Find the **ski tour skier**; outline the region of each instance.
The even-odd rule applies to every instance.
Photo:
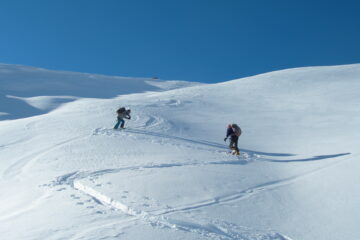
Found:
[[[123,119],[129,119],[130,121],[131,117],[130,114],[131,110],[130,109],[126,110],[125,107],[122,107],[120,108],[116,111],[117,115],[117,122],[115,126],[114,125],[114,129],[118,129],[120,124],[120,128],[124,129],[125,127],[124,128],[125,120]]]
[[[233,123],[228,125],[227,130],[226,136],[224,139],[225,143],[228,137],[229,138],[230,136],[230,141],[229,148],[232,150],[232,154],[236,155],[240,155],[239,149],[238,146],[238,139],[242,132],[239,126],[238,125]]]

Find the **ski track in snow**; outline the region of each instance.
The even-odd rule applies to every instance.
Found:
[[[201,235],[214,239],[244,239],[279,240],[290,240],[290,238],[274,232],[262,232],[257,230],[249,229],[246,230],[228,231],[229,229],[225,232],[215,225],[213,224],[208,224],[204,225],[187,221],[174,220],[164,216],[166,214],[171,212],[166,212],[159,214],[151,214],[147,212],[134,209],[119,201],[111,198],[92,188],[83,184],[79,181],[74,181],[72,186],[76,189],[96,199],[103,204],[119,210],[136,218],[131,218],[125,223],[133,222],[137,220],[144,221],[150,224],[154,227],[169,228],[189,232],[195,232]],[[181,209],[182,211],[194,209],[194,205],[192,209]],[[174,210],[170,213],[174,213]]]
[[[354,207],[359,196],[351,184],[356,177],[356,152],[357,135],[355,131],[359,117],[356,108],[359,70],[360,64],[319,68],[315,67],[288,69],[208,86],[186,90],[165,91],[194,85],[189,83],[156,81],[141,78],[137,79],[55,71],[15,65],[2,64],[0,68],[5,86],[4,99],[15,98],[13,92],[26,90],[27,95],[36,97],[17,97],[26,108],[25,112],[15,106],[11,112],[0,114],[17,119],[45,113],[35,108],[56,108],[57,99],[69,91],[84,100],[63,109],[65,114],[59,118],[60,112],[49,113],[49,118],[44,117],[22,120],[13,124],[4,123],[4,137],[0,143],[0,153],[7,157],[1,169],[4,214],[0,216],[0,222],[5,226],[3,238],[17,237],[43,239],[100,240],[129,238],[135,232],[145,230],[141,235],[146,238],[167,229],[177,237],[193,235],[191,239],[288,240],[291,239],[275,232],[252,229],[225,222],[227,216],[222,219],[207,217],[211,211],[229,211],[230,219],[240,219],[231,215],[232,207],[247,206],[248,201],[260,197],[258,204],[267,203],[274,204],[274,209],[289,207],[273,201],[274,195],[294,207],[294,217],[287,223],[278,218],[272,223],[265,222],[276,210],[267,211],[266,204],[249,212],[265,213],[265,219],[252,219],[248,223],[257,228],[259,220],[265,226],[280,226],[296,236],[325,238],[334,237],[356,238],[356,220],[358,215]],[[316,143],[317,155],[264,152],[241,148],[241,156],[230,156],[226,145],[194,138],[188,124],[201,124],[209,119],[213,125],[222,120],[222,116],[215,116],[217,109],[224,113],[224,119],[239,119],[253,130],[266,128],[267,124],[275,126],[270,130],[262,132],[265,137],[280,133],[272,145],[265,141],[257,142],[256,136],[249,138],[251,146],[259,146],[273,150],[270,146],[279,146],[281,142],[294,140],[292,147],[308,152]],[[188,169],[190,173],[216,169],[213,174],[229,173],[229,178],[240,182],[236,187],[220,188],[222,183],[214,179],[216,189],[211,189],[213,182],[206,184],[207,173],[199,173],[200,184],[188,190],[173,188],[180,197],[166,194],[167,189],[160,189],[152,194],[162,194],[157,201],[139,189],[128,178],[129,184],[119,182],[127,176],[143,181],[149,179],[154,175],[154,182],[160,181],[168,186],[172,172],[185,174],[174,182],[186,177]],[[88,139],[100,142],[106,138],[117,140],[124,138],[151,145],[145,150],[137,152],[136,146],[124,150],[137,164],[118,165],[116,153],[107,155],[109,159],[87,146],[80,151],[72,151],[81,144],[72,145],[76,140]],[[139,115],[134,115],[127,130],[117,131],[107,128],[90,129],[82,136],[76,136],[87,127],[108,117],[113,103],[128,104]],[[60,120],[75,112],[74,121],[80,120],[74,132],[66,132],[52,141],[45,131],[53,128],[42,121]],[[72,155],[70,159],[81,158],[77,164],[70,163],[70,170],[52,168],[47,172],[42,168],[50,156],[57,154]],[[65,216],[56,217],[55,222],[47,226],[37,226],[50,216],[46,208],[59,205],[59,212],[74,201],[77,205],[71,213],[78,219],[74,221]],[[280,197],[287,195],[292,183],[301,197],[305,197],[303,209]],[[196,114],[199,109],[215,112],[197,116],[193,119],[185,120],[180,117],[173,122],[165,116],[174,113],[173,119],[186,111]],[[231,165],[243,171],[259,166],[259,172],[266,173],[260,179],[251,174],[238,177]],[[162,152],[160,160],[152,156],[141,159],[153,145],[155,153],[167,148],[175,150],[173,155]],[[235,98],[246,116],[242,117],[231,111]],[[55,89],[59,96],[49,96],[45,92],[53,92],[56,84],[62,89]],[[77,168],[84,159],[91,170]],[[328,129],[335,128],[340,138],[333,138]],[[111,184],[112,176],[127,190]],[[91,80],[92,89],[84,89],[82,83]],[[108,94],[115,98],[100,104],[97,99],[108,98]],[[105,84],[109,87],[99,94],[96,88]],[[311,215],[301,216],[303,210],[316,210]],[[329,218],[325,225],[321,222],[327,216],[338,216],[333,219]],[[35,82],[33,87],[23,88],[30,80]],[[126,82],[116,89],[112,86],[120,81]],[[303,183],[309,181],[315,185],[305,188]],[[316,187],[324,186],[323,178],[329,181],[323,190]],[[61,168],[64,158],[54,163]],[[312,126],[302,132],[298,126]],[[87,102],[92,104],[90,108],[82,108]],[[85,115],[94,109],[100,113]],[[323,197],[334,197],[330,201],[324,201]],[[292,217],[287,213],[278,213],[284,217]],[[83,211],[85,207],[96,208],[89,211]],[[331,211],[324,211],[320,207],[328,207]],[[12,221],[16,222],[20,226],[11,226]],[[279,175],[271,171],[281,170]],[[348,203],[341,205],[345,197]],[[320,172],[328,168],[333,171]],[[166,196],[164,203],[159,200]],[[44,78],[49,85],[44,86]],[[239,97],[238,90],[244,93]],[[65,146],[66,152],[60,151]],[[344,163],[342,168],[335,168]],[[221,98],[225,101],[215,101]],[[59,204],[63,199],[65,204]]]
[[[66,184],[94,198],[97,202],[119,210],[134,218],[127,220],[131,222],[140,220],[149,223],[153,226],[172,228],[183,231],[194,231],[200,233],[205,236],[217,236],[223,239],[273,239],[285,240],[289,238],[278,233],[265,233],[259,238],[248,233],[227,234],[215,226],[211,227],[195,223],[183,221],[176,221],[164,216],[174,213],[192,211],[197,209],[239,201],[248,198],[266,191],[270,191],[296,182],[323,169],[333,165],[339,162],[332,163],[309,172],[303,174],[264,183],[236,192],[202,201],[188,204],[169,209],[170,208],[148,212],[135,209],[96,190],[82,183],[81,179],[97,177],[102,175],[116,173],[123,171],[132,171],[142,169],[156,169],[191,166],[202,166],[214,164],[246,164],[249,162],[242,156],[235,161],[221,161],[202,163],[185,163],[163,164],[147,165],[92,171],[76,171],[59,177],[48,186],[53,186]],[[178,142],[183,146],[184,144],[188,147],[211,151],[222,154],[228,148],[223,145],[206,141],[190,139],[162,134],[141,129],[128,129],[117,132],[112,129],[97,128],[92,135],[104,135],[116,137],[126,135],[137,138],[132,134],[139,135],[145,135],[149,137],[169,138]],[[330,159],[351,154],[349,153],[317,156],[301,159],[270,159],[265,156],[276,157],[291,157],[295,156],[294,154],[280,153],[261,153],[249,150],[242,150],[243,153],[253,160],[264,161],[279,163],[303,162],[316,161],[326,159]],[[153,126],[157,126],[159,122],[159,118],[153,118],[149,117],[144,124],[148,127]],[[177,144],[171,143],[161,141],[160,144],[168,144],[175,145]],[[102,226],[100,226],[88,231],[94,231]],[[72,238],[77,239],[81,235]],[[124,223],[129,224],[126,220]],[[245,237],[247,235],[252,237]]]
[[[24,143],[31,139],[31,137],[25,137],[23,138],[22,138],[16,141],[1,145],[0,146],[0,150],[4,149],[13,145],[17,145],[23,143]]]
[[[27,203],[27,205],[17,209],[17,210],[12,212],[9,214],[3,215],[0,217],[0,221],[3,221],[17,216],[34,209],[35,208],[39,206],[45,202],[47,198],[51,195],[50,192],[47,192],[43,194],[43,195],[36,199],[32,201]]]
[[[130,226],[135,222],[138,221],[138,217],[133,217],[123,220],[110,220],[110,222],[107,222],[103,224],[99,224],[97,221],[95,224],[88,225],[86,229],[76,233],[76,234],[68,239],[69,240],[89,239],[88,238],[88,236],[92,234],[90,233],[97,232],[105,228],[114,229],[119,230],[120,227],[121,231],[123,229]],[[122,234],[122,232],[117,234],[117,235]],[[112,236],[115,237],[117,240],[117,236]],[[105,235],[103,239],[106,239]]]
[[[202,140],[198,140],[181,137],[173,136],[164,134],[141,129],[128,128],[123,130],[117,130],[102,128],[98,128],[94,130],[93,135],[104,135],[116,137],[123,136],[124,134],[128,137],[132,137],[136,139],[138,138],[132,134],[142,135],[150,137],[156,137],[160,139],[169,139],[174,140],[178,142],[182,142],[181,146],[190,147],[188,148],[199,150],[204,150],[211,151],[215,153],[219,153],[228,152],[228,146],[221,144],[213,142]],[[245,158],[249,158],[253,160],[263,161],[277,163],[288,163],[309,162],[335,158],[351,154],[352,153],[341,153],[337,154],[325,155],[313,156],[304,158],[282,159],[271,159],[277,157],[295,157],[297,154],[279,153],[269,153],[261,152],[245,149],[240,149],[240,152],[245,153]],[[175,145],[181,145],[170,142],[172,141],[164,142],[159,140],[160,144]],[[238,160],[243,160],[242,163],[246,165],[245,159],[237,156]],[[230,160],[228,163],[231,164]]]
[[[107,174],[116,173],[123,171],[133,171],[143,169],[159,169],[176,167],[195,166],[202,166],[214,164],[247,164],[251,160],[265,161],[279,163],[304,162],[336,158],[350,153],[317,156],[300,159],[272,159],[266,157],[291,157],[295,154],[271,153],[264,153],[247,150],[242,150],[242,156],[238,157],[234,160],[217,161],[202,163],[190,162],[184,163],[162,164],[135,166],[111,169],[105,169],[94,171],[76,171],[59,177],[48,186],[62,185],[66,184],[94,198],[97,202],[119,210],[133,217],[122,222],[127,226],[132,222],[139,221],[145,221],[153,226],[171,228],[183,231],[194,231],[209,237],[217,236],[223,239],[248,239],[246,236],[255,230],[252,230],[247,233],[229,235],[218,228],[215,225],[211,227],[195,223],[183,221],[177,221],[170,219],[164,216],[174,213],[192,211],[198,209],[220,204],[224,204],[245,199],[262,192],[272,190],[295,182],[332,164],[326,166],[304,174],[261,184],[240,191],[198,202],[188,204],[169,209],[157,210],[150,213],[133,209],[129,206],[111,198],[92,188],[81,183],[80,180],[86,178],[96,177]],[[149,137],[153,142],[154,137],[161,139],[167,138],[173,141],[160,141],[159,144],[181,145],[192,149],[212,151],[217,154],[224,154],[227,150],[227,146],[209,141],[197,140],[163,134],[143,129],[155,129],[165,122],[160,118],[150,117],[146,119],[144,128],[133,129],[133,128],[120,131],[114,131],[113,129],[99,128],[94,130],[93,135],[105,135],[115,137],[126,135],[137,139],[136,135],[141,135]],[[27,173],[39,158],[64,145],[86,137],[84,136],[78,136],[57,143],[52,146],[30,154],[21,158],[4,171],[3,178],[8,179],[15,176],[19,177]],[[42,203],[49,196],[45,194],[26,207],[10,214],[1,217],[0,221],[16,216],[32,209]],[[289,238],[277,233],[263,233],[261,239],[276,239],[285,240]],[[96,226],[84,232],[76,234],[72,239],[79,239],[88,232],[96,231],[97,229],[115,224],[116,223],[107,223],[102,226]],[[253,236],[249,239],[258,239]]]
[[[259,231],[253,230],[246,232],[246,234],[242,231],[230,234],[224,232],[214,225],[203,225],[196,223],[185,221],[179,221],[171,219],[165,216],[172,213],[191,211],[219,204],[223,204],[248,198],[265,191],[272,190],[295,182],[326,167],[323,167],[305,174],[265,183],[234,193],[199,202],[189,204],[170,209],[166,209],[155,211],[150,213],[145,211],[137,210],[92,188],[83,184],[80,180],[87,177],[116,172],[121,171],[118,169],[115,171],[104,170],[91,173],[89,172],[85,174],[80,172],[75,172],[58,178],[59,184],[68,183],[76,189],[94,198],[100,203],[111,207],[136,218],[128,219],[132,222],[138,220],[145,221],[155,227],[164,227],[171,228],[182,231],[198,232],[199,234],[213,238],[214,234],[222,239],[250,239],[289,240],[291,239],[278,233],[259,233]],[[131,170],[131,168],[125,168],[121,170]],[[185,166],[183,165],[179,165],[178,167]]]
[[[17,177],[21,177],[22,173],[27,173],[28,171],[38,159],[52,151],[66,144],[68,144],[77,140],[84,138],[84,136],[78,136],[73,138],[62,141],[51,146],[43,149],[34,153],[32,153],[23,157],[18,160],[13,164],[6,169],[3,174],[3,179],[9,179],[16,176]]]
[[[262,192],[271,190],[294,183],[319,171],[339,163],[340,162],[333,162],[333,163],[316,169],[303,174],[298,175],[278,180],[268,182],[261,184],[236,192],[206,200],[199,202],[189,204],[170,209],[158,210],[151,213],[155,216],[159,216],[177,212],[183,212],[211,206],[213,205],[226,203],[245,199]],[[48,186],[65,185],[63,184],[69,185],[99,200],[100,201],[112,206],[112,199],[85,185],[80,182],[81,179],[97,177],[107,174],[117,173],[123,171],[129,171],[152,168],[166,168],[192,166],[203,166],[213,164],[221,164],[218,162],[208,163],[200,163],[170,164],[148,165],[134,167],[130,167],[114,169],[108,169],[93,171],[86,171],[82,172],[78,171],[67,174],[59,177]],[[137,210],[131,209],[123,203],[116,203],[117,207],[113,206],[114,207],[130,215],[137,215],[140,213]],[[142,211],[140,214],[145,214]],[[149,213],[145,213],[147,216]]]
[[[263,192],[271,190],[294,183],[304,178],[336,163],[332,163],[307,173],[261,184],[239,191],[198,202],[195,202],[171,208],[166,208],[149,212],[134,209],[129,206],[102,193],[82,183],[81,179],[97,177],[107,174],[117,173],[123,171],[132,171],[144,169],[157,169],[192,166],[202,166],[218,164],[231,164],[240,165],[249,163],[251,161],[264,161],[276,163],[308,162],[334,158],[344,156],[351,153],[344,153],[329,155],[316,156],[307,158],[293,159],[281,159],[282,157],[287,158],[297,156],[293,154],[283,153],[267,153],[241,149],[242,155],[238,157],[232,156],[231,160],[224,160],[201,163],[195,162],[144,165],[91,171],[76,171],[60,176],[54,181],[49,184],[44,184],[50,187],[58,185],[69,185],[78,190],[90,196],[97,202],[118,210],[132,217],[122,221],[111,222],[98,226],[97,225],[77,234],[70,239],[80,239],[88,233],[104,227],[121,224],[127,227],[137,221],[144,221],[150,224],[154,227],[169,228],[190,232],[196,232],[201,235],[213,238],[216,236],[221,239],[251,239],[288,240],[289,238],[278,233],[265,233],[254,230],[231,232],[227,231],[225,232],[216,226],[211,224],[203,225],[196,223],[169,219],[166,215],[182,212],[187,212],[211,206],[225,204],[242,200]],[[224,152],[227,152],[227,146],[212,142],[168,135],[148,130],[149,129],[156,130],[164,125],[169,129],[173,127],[172,124],[159,117],[148,116],[148,118],[134,119],[139,127],[116,131],[112,129],[98,128],[93,131],[92,136],[105,135],[113,137],[123,137],[124,135],[137,139],[140,134],[144,140],[150,140],[156,143],[154,139],[159,139],[158,143],[186,147],[197,150],[201,150],[210,151],[224,158]],[[9,179],[16,177],[21,177],[29,171],[39,158],[62,146],[84,138],[90,135],[79,136],[56,143],[51,146],[23,157],[18,160],[6,169],[3,173],[3,179]],[[1,217],[0,222],[28,211],[41,204],[48,197],[49,191],[32,202],[27,206],[7,215]],[[18,142],[10,143],[16,144],[26,139],[22,139]],[[163,141],[163,139],[170,139],[173,141]]]
[[[330,167],[339,163],[340,162],[334,162],[334,163],[321,167],[303,174],[298,175],[273,181],[266,182],[240,191],[221,196],[215,197],[214,199],[210,199],[203,201],[195,203],[185,205],[170,209],[160,210],[155,212],[155,215],[164,215],[173,213],[180,212],[190,211],[219,204],[224,204],[242,200],[253,196],[261,193],[265,191],[270,191],[291,184],[295,183],[298,181],[316,173],[326,168]]]

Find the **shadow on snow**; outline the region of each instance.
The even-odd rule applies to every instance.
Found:
[[[349,155],[352,153],[343,153],[327,155],[322,155],[299,159],[271,159],[265,157],[295,157],[297,154],[281,153],[272,153],[266,152],[256,151],[245,149],[240,148],[240,151],[248,154],[252,158],[254,157],[258,159],[256,160],[263,161],[279,163],[284,163],[305,162],[316,161],[335,158],[343,156]],[[196,140],[187,138],[168,135],[160,133],[153,132],[145,130],[135,129],[126,129],[127,132],[146,135],[182,141],[190,143],[203,145],[215,148],[226,151],[228,148],[226,145],[208,141],[202,140]],[[245,164],[249,161],[243,160],[236,162],[226,162],[212,163],[215,164]]]

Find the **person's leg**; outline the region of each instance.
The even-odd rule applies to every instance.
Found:
[[[236,148],[236,144],[238,143],[236,143],[237,137],[238,136],[232,135],[230,139],[230,145],[232,149],[235,149]]]
[[[119,121],[121,122],[121,126],[119,127],[124,128],[124,123],[126,122],[122,119]]]
[[[118,128],[120,124],[120,121],[119,118],[115,126],[114,125],[114,129],[118,129]]]
[[[234,143],[232,139],[233,138],[230,138],[229,149],[232,150],[234,149]]]
[[[237,155],[239,155],[240,154],[238,146],[238,141],[239,137],[237,135],[234,139],[234,147]]]
[[[231,136],[230,138],[230,142],[229,147],[231,151],[231,154],[235,154],[236,153],[235,150],[235,143],[234,138],[235,140],[234,136]]]

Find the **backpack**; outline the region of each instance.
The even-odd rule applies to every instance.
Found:
[[[119,108],[116,112],[117,112],[117,114],[125,113],[126,110],[125,107],[123,107]]]
[[[235,134],[235,135],[239,137],[240,136],[242,132],[240,128],[237,124],[232,124],[232,128]]]

